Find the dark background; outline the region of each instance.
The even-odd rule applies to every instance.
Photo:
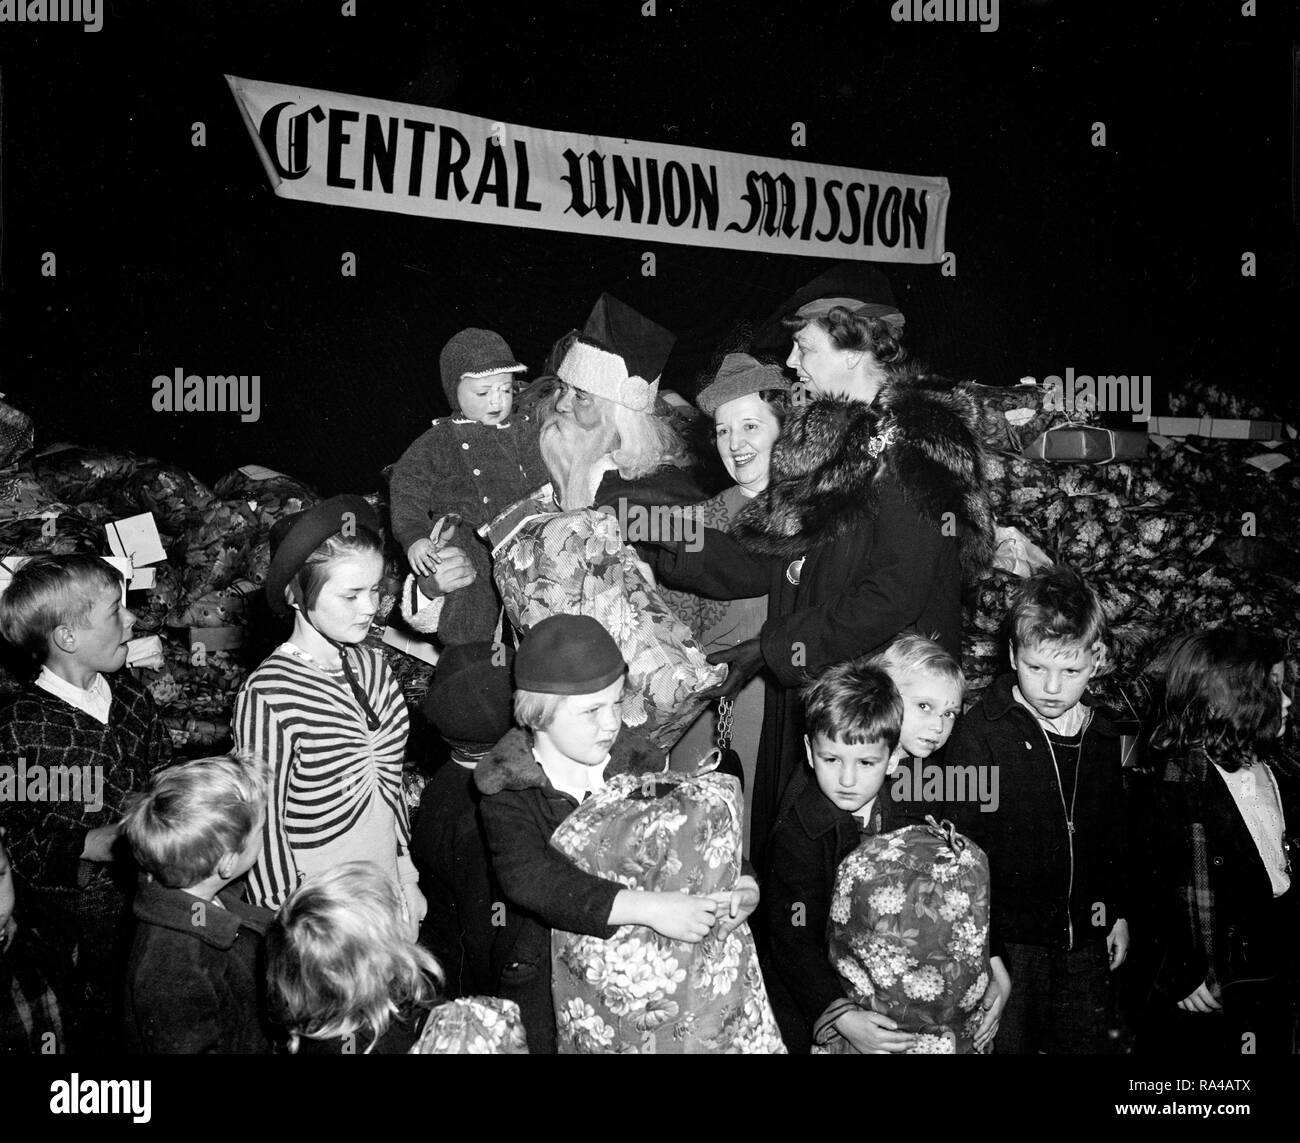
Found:
[[[664,383],[690,394],[712,359],[829,262],[522,230],[281,201],[272,194],[222,73],[428,105],[522,125],[950,178],[947,246],[958,255],[955,279],[933,266],[886,267],[921,348],[937,368],[995,385],[1063,371],[1152,374],[1157,408],[1190,377],[1215,380],[1281,411],[1294,408],[1297,220],[1294,11],[1266,0],[1252,19],[1236,3],[1128,4],[1003,0],[996,34],[969,25],[893,24],[888,0],[773,5],[657,1],[655,17],[641,16],[642,0],[507,5],[358,3],[355,18],[340,15],[341,2],[113,1],[99,34],[64,25],[1,24],[3,392],[36,419],[39,446],[62,440],[126,447],[186,465],[208,482],[235,466],[261,462],[333,491],[378,488],[381,470],[445,408],[435,366],[442,342],[465,324],[496,327],[535,371],[555,337],[581,323],[600,290],[611,291],[680,335]],[[260,374],[262,418],[151,411],[153,376],[188,372]],[[357,253],[358,278],[339,275],[341,252]],[[642,250],[657,253],[657,278],[640,276]],[[1258,255],[1258,277],[1241,277],[1241,253]],[[57,278],[39,274],[45,250],[58,254]],[[190,146],[193,122],[207,124],[207,147]],[[1106,123],[1107,147],[1091,146],[1092,122]],[[791,148],[793,122],[806,124],[807,147]]]

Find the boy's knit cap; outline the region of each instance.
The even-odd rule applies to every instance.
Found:
[[[440,369],[442,384],[453,412],[459,407],[458,386],[463,377],[482,377],[502,373],[525,372],[527,367],[517,361],[505,339],[496,332],[478,328],[467,328],[454,335],[445,345],[440,355]]]

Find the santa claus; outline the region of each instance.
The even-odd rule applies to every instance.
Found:
[[[553,356],[559,359],[554,390],[541,403],[540,447],[562,509],[699,503],[706,495],[688,471],[693,462],[682,438],[667,417],[656,413],[656,396],[662,371],[675,340],[674,335],[608,294],[602,294],[582,331],[570,334],[558,344]]]

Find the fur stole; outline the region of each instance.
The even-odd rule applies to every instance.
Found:
[[[739,514],[731,531],[753,554],[792,559],[817,546],[839,539],[875,513],[878,481],[892,477],[906,499],[926,520],[941,528],[951,512],[960,536],[962,566],[969,579],[977,578],[990,564],[993,547],[993,518],[984,481],[978,403],[968,387],[903,368],[893,372],[871,404],[838,398],[821,398],[791,411],[771,455],[771,483]]]

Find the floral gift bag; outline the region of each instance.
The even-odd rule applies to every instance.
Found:
[[[417,1042],[408,1054],[433,1054],[452,1055],[475,1054],[528,1054],[522,1021],[517,1004],[512,1001],[494,997],[472,997],[447,1001],[431,1009]]]
[[[981,849],[946,822],[938,824],[930,817],[930,826],[911,826],[868,838],[838,867],[828,932],[830,956],[852,1001],[894,1019],[902,1031],[918,1033],[919,1041],[910,1054],[970,1054],[982,1014],[980,1003],[989,982],[988,929],[990,886],[987,858]],[[853,1053],[849,1044],[839,1037],[819,1052]]]
[[[560,1054],[641,1053],[779,1054],[785,1052],[761,975],[752,935],[743,924],[721,940],[711,935],[697,944],[669,939],[644,926],[623,926],[609,939],[552,931],[553,984]],[[684,890],[701,894],[732,889],[741,873],[740,787],[734,778],[719,774],[689,776],[666,773],[645,776],[617,775],[557,828],[551,843],[584,870],[638,890]]]
[[[544,493],[538,493],[512,507],[483,529],[493,541],[493,574],[511,622],[523,632],[553,614],[589,615],[600,621],[618,645],[629,668],[622,718],[665,750],[672,746],[705,706],[695,695],[723,681],[726,668],[710,666],[688,627],[667,607],[634,550],[623,542],[616,516],[593,509],[557,512]]]

